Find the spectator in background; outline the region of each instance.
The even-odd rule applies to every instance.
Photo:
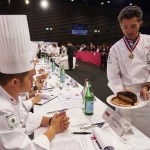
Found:
[[[67,54],[67,47],[65,45],[61,45],[61,52],[62,56],[66,56]]]
[[[95,52],[96,50],[96,46],[92,43],[90,43],[90,51],[91,51]]]
[[[47,48],[47,50],[46,50],[49,57],[54,57],[59,55],[60,53],[60,48],[55,44],[50,44]]]
[[[75,52],[76,54],[77,49],[74,45],[73,46],[71,42],[68,42],[67,44],[67,48],[68,60],[69,70],[71,71],[73,68],[73,59]]]
[[[40,43],[38,43],[37,55],[38,59],[41,59],[42,55],[42,48]]]
[[[87,49],[85,44],[82,44],[80,47],[79,51],[86,51]]]
[[[47,45],[46,53],[47,51],[48,57],[52,57],[54,54],[52,47],[52,45],[51,43],[48,47]]]
[[[52,44],[52,48],[53,50],[54,56],[59,56],[60,52],[60,48],[55,44]]]
[[[109,52],[108,47],[108,45],[107,47],[104,43],[102,46],[102,48],[100,52],[101,58],[101,62],[100,66],[101,70],[102,70],[106,71],[107,65],[107,60]]]

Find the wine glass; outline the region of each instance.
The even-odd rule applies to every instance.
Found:
[[[128,143],[128,140],[126,136],[128,131],[131,129],[131,125],[129,121],[127,121],[125,117],[122,117],[122,118],[118,120],[118,121],[123,129],[123,133],[121,137],[121,142],[124,143]]]
[[[69,90],[70,81],[68,79],[66,82],[68,88]]]
[[[64,83],[63,81],[65,90],[70,90],[70,83],[69,79],[66,79],[66,74],[65,77],[65,81]]]
[[[63,88],[63,83],[59,83],[59,89],[62,90]]]

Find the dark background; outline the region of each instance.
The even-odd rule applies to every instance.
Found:
[[[89,42],[93,42],[96,44],[106,43],[111,42],[115,42],[120,39],[122,35],[117,19],[118,14],[123,7],[127,6],[131,1],[135,5],[139,6],[143,9],[144,15],[143,19],[144,19],[143,27],[141,29],[142,33],[150,34],[150,9],[149,0],[111,0],[109,5],[106,0],[76,0],[72,3],[71,0],[49,0],[49,8],[45,9],[40,7],[40,0],[30,0],[30,4],[26,5],[24,0],[10,0],[10,5],[7,0],[0,0],[0,14],[23,14],[27,15],[28,19],[30,32],[32,41],[43,41],[58,42],[64,45],[68,40],[73,42],[75,44],[83,44],[81,43],[89,44]],[[72,23],[81,24],[87,24],[88,28],[88,35],[72,35],[71,31],[72,31]],[[46,31],[46,28],[53,28],[53,31]],[[94,30],[100,30],[100,33],[94,33]],[[99,4],[103,1],[104,5]]]

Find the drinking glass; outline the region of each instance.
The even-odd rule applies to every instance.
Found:
[[[62,84],[64,83],[59,83],[59,89],[62,90],[64,85]]]
[[[128,140],[126,136],[128,131],[131,129],[131,125],[129,121],[127,121],[125,117],[121,117],[123,118],[119,119],[119,122],[121,126],[123,129],[123,135],[121,137],[121,142],[124,143],[128,143]]]
[[[70,80],[68,79],[67,78],[65,82],[66,86],[66,89],[69,90],[70,90]]]

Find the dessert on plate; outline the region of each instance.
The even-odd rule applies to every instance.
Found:
[[[137,95],[135,93],[128,91],[120,91],[122,92],[118,92],[116,97],[112,98],[111,101],[112,103],[119,106],[128,107],[137,105],[139,102],[137,98]]]

